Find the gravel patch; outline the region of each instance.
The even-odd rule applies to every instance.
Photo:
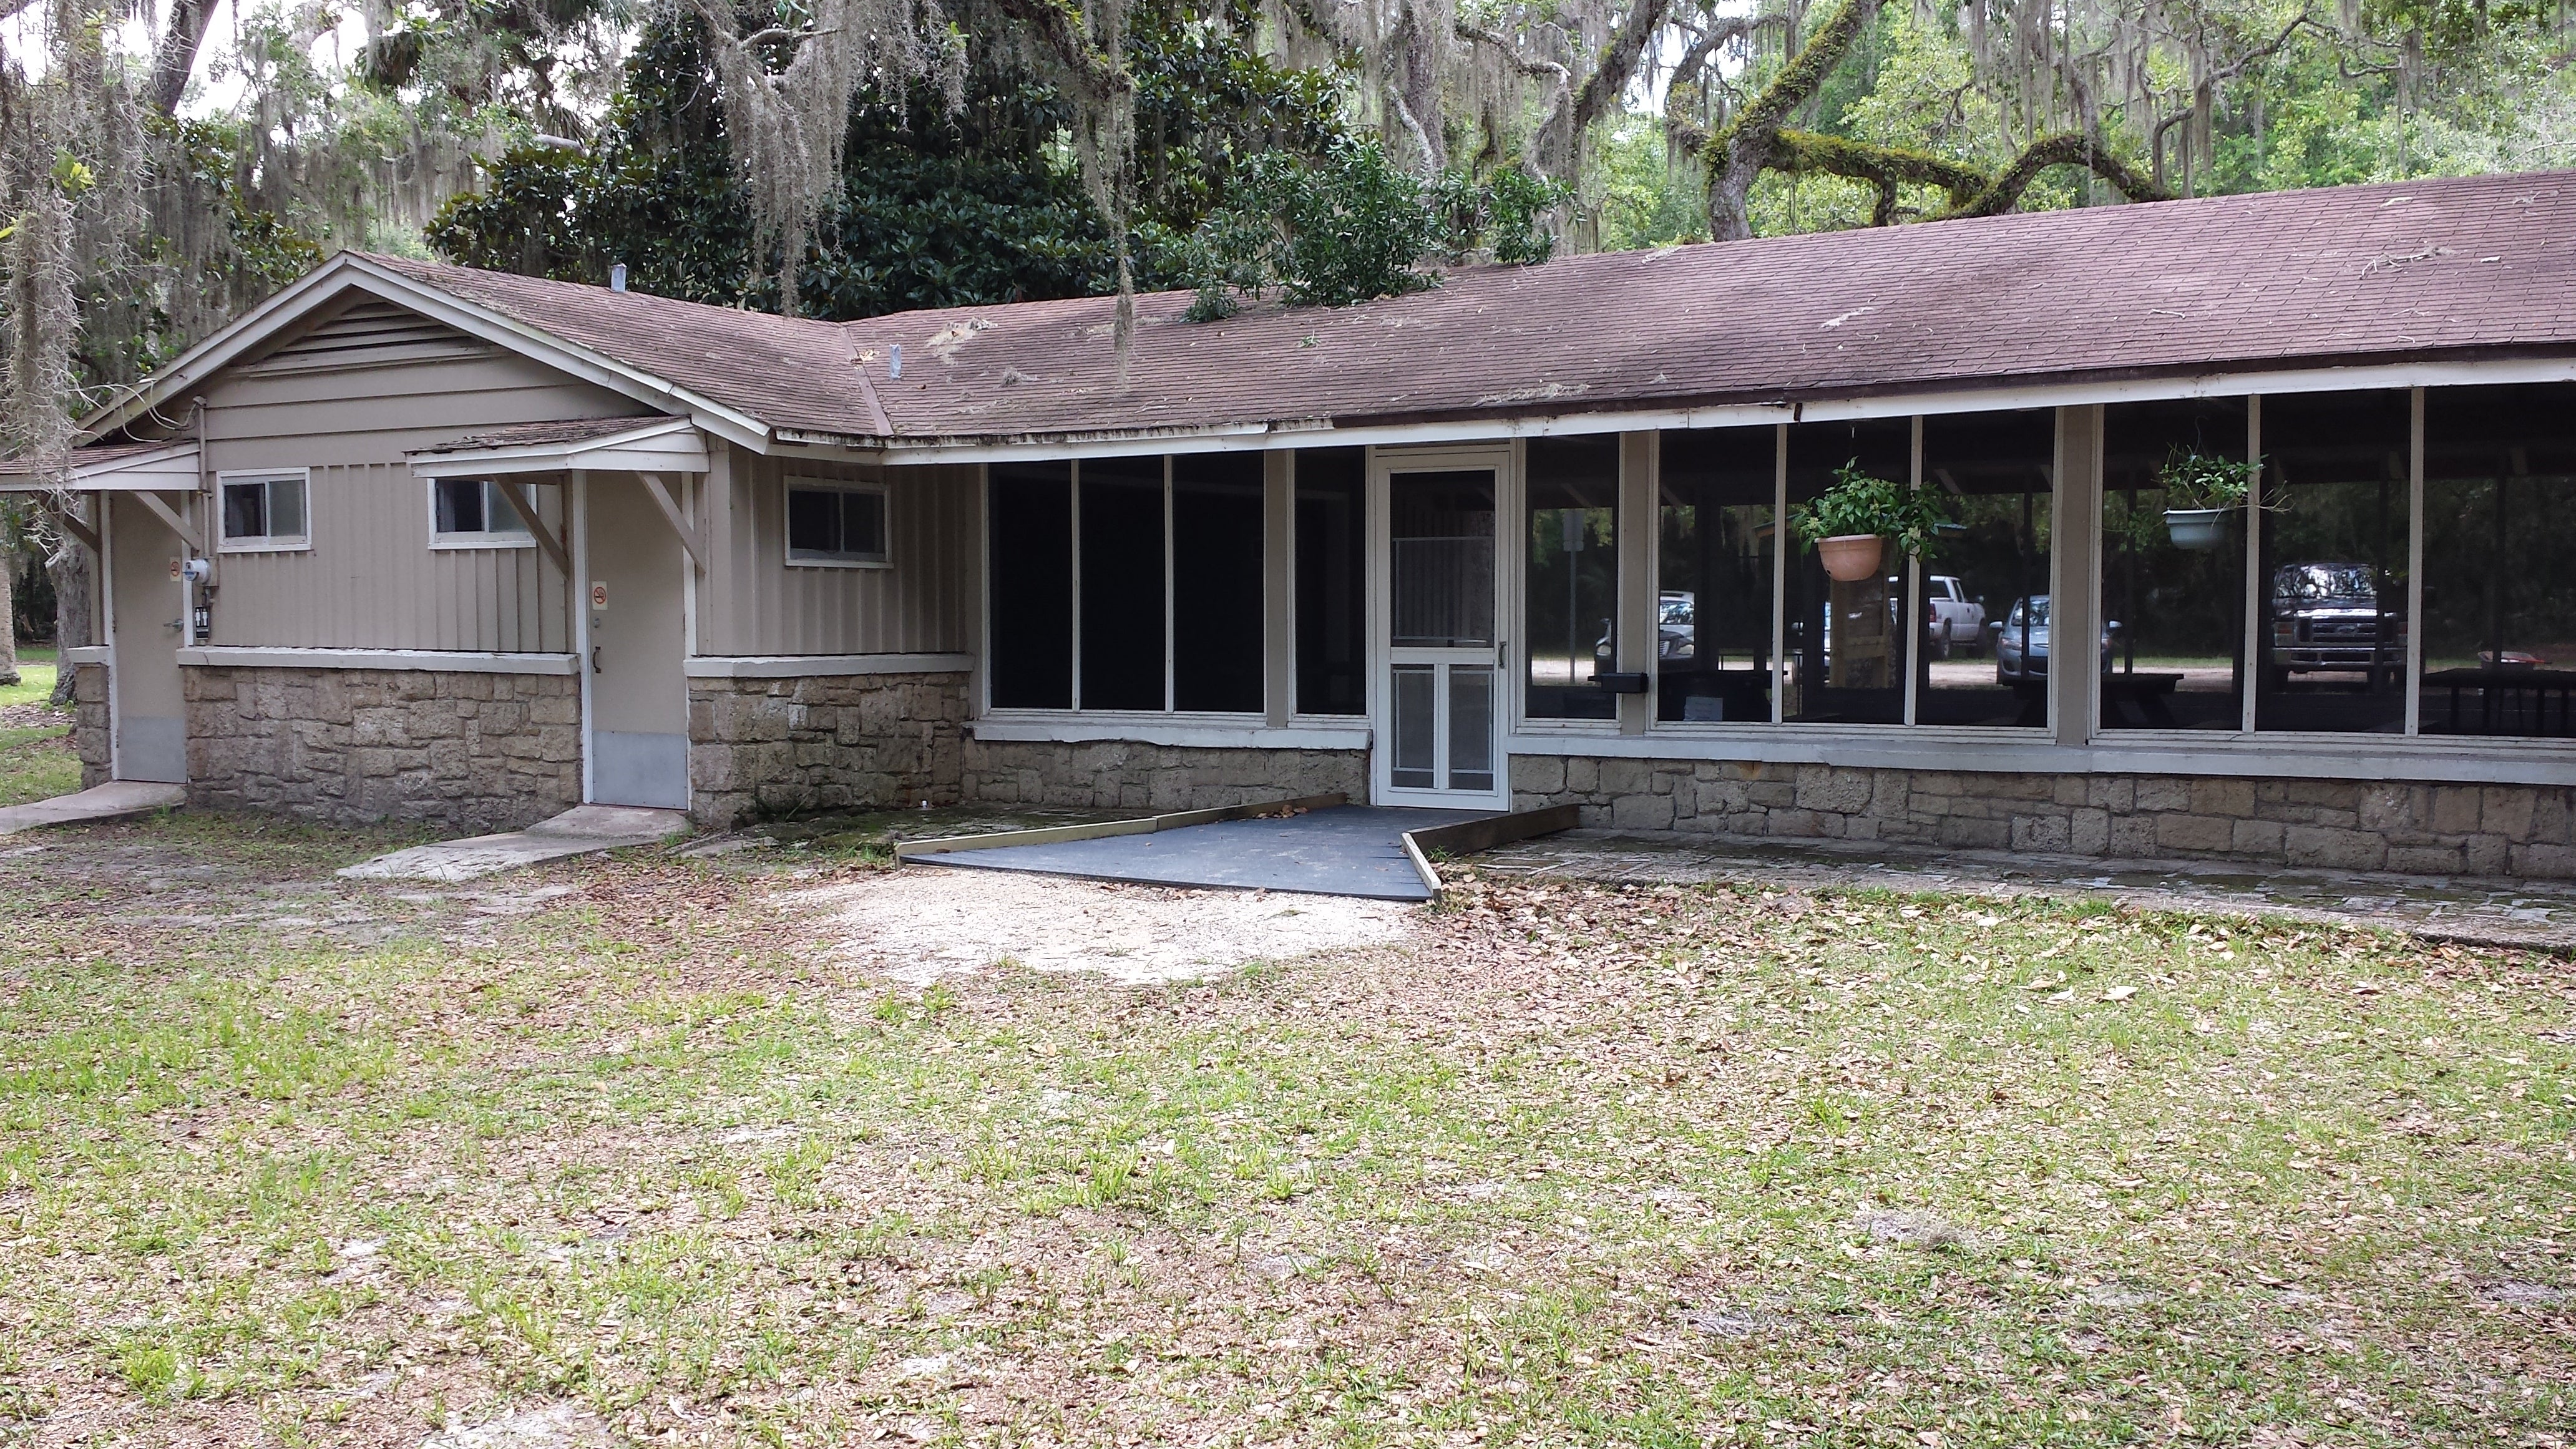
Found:
[[[1262,892],[1206,891],[1116,884],[1045,876],[904,868],[857,881],[792,893],[787,903],[826,914],[835,954],[915,985],[1010,963],[1039,971],[1092,971],[1123,983],[1171,981],[1221,972],[1255,960],[1276,960],[1395,941],[1410,935],[1418,907],[1385,901]]]

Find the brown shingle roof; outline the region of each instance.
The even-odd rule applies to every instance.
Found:
[[[2576,171],[2235,196],[1565,258],[1541,267],[1464,269],[1433,291],[1341,310],[1261,306],[1220,324],[1184,323],[1187,293],[1141,296],[1129,382],[1117,385],[1110,336],[1115,300],[1098,298],[908,313],[838,326],[387,258],[384,264],[787,429],[849,434],[914,439],[996,440],[1331,420],[1336,426],[1825,399],[2013,385],[2576,350]],[[888,376],[894,345],[902,345],[904,373]]]
[[[858,434],[878,432],[866,395],[867,382],[852,365],[848,338],[840,324],[685,302],[644,294],[386,256],[370,256],[369,261],[782,429]]]
[[[579,442],[633,431],[658,422],[671,422],[665,414],[542,421],[492,429],[436,443],[411,451],[425,455]]]

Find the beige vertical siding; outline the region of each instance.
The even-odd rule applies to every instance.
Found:
[[[309,551],[219,555],[213,642],[219,645],[556,652],[570,649],[565,581],[538,549],[431,550],[428,485],[409,471],[404,452],[477,431],[525,422],[640,413],[639,404],[386,306],[374,304],[346,311],[257,360],[227,371],[206,393],[209,470],[220,472],[308,468]],[[544,518],[561,538],[564,504],[558,480],[541,479],[533,490]]]
[[[979,468],[954,466],[881,468],[788,461],[727,449],[717,480],[705,492],[699,524],[714,556],[699,604],[700,653],[723,655],[768,655],[966,652],[975,648],[973,602]],[[828,481],[881,483],[888,488],[889,567],[880,569],[791,567],[785,560],[784,499],[790,474]]]

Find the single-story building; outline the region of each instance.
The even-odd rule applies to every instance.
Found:
[[[769,813],[928,801],[1182,807],[1336,790],[1385,804],[1495,808],[1567,802],[1616,827],[2402,870],[2576,877],[2576,172],[2177,201],[1636,252],[1456,272],[1435,290],[1339,310],[1258,306],[1222,323],[1186,322],[1187,294],[1143,296],[1123,371],[1107,298],[951,309],[834,325],[389,257],[340,255],[88,419],[61,511],[100,562],[102,645],[74,651],[85,776],[185,783],[192,800],[344,822],[392,817],[504,828],[586,801],[686,808],[710,828]],[[1782,522],[1850,465],[1946,495],[1938,548],[1838,581]],[[2189,516],[2168,465],[2185,456],[2260,464],[2261,508]]]

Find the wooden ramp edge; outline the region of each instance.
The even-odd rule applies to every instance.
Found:
[[[895,852],[898,863],[952,853],[1026,845],[1067,842],[1150,833],[1216,822],[1336,807],[1347,803],[1346,796],[1338,792],[1155,815],[1136,819],[1053,826],[899,843]]]
[[[1579,821],[1578,806],[1564,804],[1528,811],[1514,812],[1407,832],[1400,836],[1404,849],[1436,902],[1446,888],[1428,856],[1432,851],[1453,855],[1472,854],[1529,838],[1575,828]]]

